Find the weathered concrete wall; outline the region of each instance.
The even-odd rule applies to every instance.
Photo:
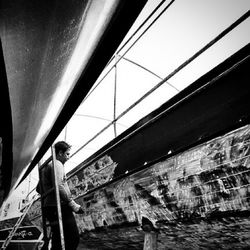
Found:
[[[77,216],[81,231],[90,230],[106,226],[111,226],[132,223],[142,224],[143,218],[147,218],[156,227],[160,227],[166,224],[176,221],[194,221],[216,217],[222,217],[234,213],[246,213],[250,211],[250,161],[249,157],[250,151],[250,125],[232,132],[191,149],[185,152],[174,156],[112,184],[84,196],[84,194],[91,189],[112,179],[112,174],[118,163],[114,163],[111,158],[107,156],[83,171],[78,173],[69,180],[69,184],[77,200],[84,208],[85,213]],[[105,162],[102,169],[100,162]],[[101,178],[103,171],[106,171],[102,178]],[[99,169],[93,167],[98,165]]]
[[[250,224],[249,216],[250,212],[250,125],[249,125],[200,145],[148,167],[141,171],[105,186],[93,192],[86,193],[90,190],[112,180],[114,171],[120,162],[113,162],[109,156],[103,157],[89,167],[71,177],[68,181],[75,198],[84,208],[84,214],[76,216],[80,232],[83,237],[84,247],[91,247],[91,242],[99,241],[102,247],[93,249],[141,249],[143,245],[143,233],[141,226],[149,223],[159,230],[158,243],[158,249],[247,249],[250,245],[250,238],[249,234]],[[28,214],[30,218],[38,216],[35,223],[39,226],[39,202],[38,200]],[[128,233],[124,238],[123,229]]]

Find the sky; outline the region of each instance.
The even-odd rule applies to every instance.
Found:
[[[128,49],[135,40],[170,1],[166,2],[152,17],[139,34],[134,37],[129,44],[122,49],[118,54],[129,60],[121,59],[117,65],[116,70],[113,68],[104,80],[100,81],[114,64],[118,56],[106,67],[94,86],[98,85],[82,103],[56,141],[65,140],[72,145],[72,154],[76,151],[114,119],[114,97],[115,75],[116,73],[116,117],[141,97],[158,83],[167,76],[199,50],[250,9],[250,0],[176,0],[132,47]],[[168,100],[190,84],[250,42],[250,17],[186,67],[167,81],[176,88],[165,83],[127,114],[117,121],[117,131],[118,135],[145,116]],[[113,125],[87,145],[67,162],[65,166],[67,172],[74,168],[115,137]],[[149,0],[121,45],[126,41],[152,11],[161,1],[155,0]],[[21,193],[25,195],[28,191],[33,189],[37,182],[37,172],[35,168],[28,181],[20,185],[15,195]],[[134,64],[138,64],[148,69],[158,76],[152,74]],[[50,149],[42,159],[48,159]]]

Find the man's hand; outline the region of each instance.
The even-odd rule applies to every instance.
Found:
[[[83,214],[84,212],[84,211],[81,206],[80,209],[75,213],[78,214]]]
[[[80,205],[78,204],[73,200],[72,199],[69,203],[69,205],[73,211],[73,212],[78,213],[83,213],[83,211]]]

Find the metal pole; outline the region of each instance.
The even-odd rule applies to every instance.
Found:
[[[57,172],[55,167],[56,165],[56,157],[54,145],[51,146],[52,156],[52,172],[54,181],[54,185],[56,197],[57,209],[58,218],[59,228],[60,235],[61,247],[62,250],[66,250],[65,249],[64,233],[63,230],[62,216],[61,207],[59,191],[57,175]]]
[[[114,111],[113,116],[114,124],[113,122],[114,128],[114,136],[117,137],[116,121],[116,102],[117,98],[116,100],[117,94],[117,62],[115,65],[115,74],[114,89]],[[116,63],[117,61],[117,55],[115,55]]]
[[[67,126],[66,124],[64,131],[65,132],[64,136],[64,140],[67,141],[66,139],[67,137]]]
[[[157,233],[155,232],[146,232],[144,238],[144,245],[143,250],[157,250]]]
[[[48,250],[49,239],[47,229],[46,220],[44,212],[44,200],[43,193],[44,193],[41,181],[42,177],[42,174],[41,161],[39,161],[38,164],[39,181],[39,182],[41,193],[41,198],[40,196],[41,206],[42,221],[43,233],[43,239],[44,243],[43,248],[44,250]]]
[[[144,232],[145,233],[144,238],[144,245],[143,250],[157,250],[157,242],[158,234],[157,232],[151,223],[145,222],[142,221],[142,229]]]

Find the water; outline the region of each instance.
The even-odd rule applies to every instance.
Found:
[[[158,233],[158,250],[168,250],[173,249],[177,250],[200,249],[204,250],[207,249],[214,249],[218,250],[223,249],[240,249],[245,250],[250,249],[250,218],[239,218],[231,217],[215,221],[209,222],[205,221],[195,224],[194,223],[190,224],[179,223],[167,226]],[[130,227],[128,228],[104,229],[99,232],[86,232],[81,235],[81,241],[78,250],[82,249],[87,250],[107,250],[116,249],[123,250],[143,249],[144,236],[144,232],[138,228],[134,227]]]

